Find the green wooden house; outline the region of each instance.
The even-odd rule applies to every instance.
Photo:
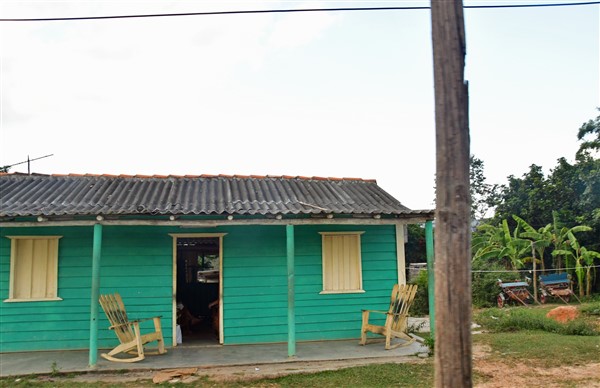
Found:
[[[296,341],[359,338],[362,308],[386,308],[393,283],[405,283],[404,231],[407,224],[431,222],[433,210],[409,210],[371,180],[278,176],[145,176],[1,174],[0,179],[0,352],[71,349],[90,349],[90,364],[94,364],[98,348],[113,348],[117,341],[97,301],[99,294],[120,292],[131,317],[161,315],[166,344],[173,346],[207,343],[228,345],[287,341],[290,355],[294,354]],[[176,340],[183,328],[182,344]]]

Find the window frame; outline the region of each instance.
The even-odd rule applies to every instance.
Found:
[[[343,294],[364,293],[362,273],[362,246],[361,235],[365,233],[364,231],[336,231],[334,232],[318,232],[322,237],[321,241],[322,243],[322,255],[321,259],[322,263],[322,290],[319,294]],[[327,278],[326,274],[327,274],[326,262],[327,256],[325,239],[329,237],[342,237],[345,236],[352,236],[356,238],[356,250],[357,254],[356,261],[356,270],[358,274],[358,288],[346,289],[329,289],[330,287],[326,288]],[[331,260],[339,261],[338,257],[330,257]]]
[[[35,236],[7,236],[5,237],[11,240],[9,287],[9,297],[3,301],[6,302],[34,302],[57,301],[64,300],[58,296],[58,273],[59,251],[59,240],[64,236],[50,235],[37,235]],[[17,243],[24,240],[49,240],[56,240],[56,245],[55,252],[53,254],[55,258],[51,264],[54,273],[53,276],[53,282],[49,292],[55,296],[45,297],[15,298],[15,280],[15,272],[18,255]],[[46,263],[48,266],[48,261],[52,258],[46,255]],[[46,286],[46,295],[48,295],[48,286]]]

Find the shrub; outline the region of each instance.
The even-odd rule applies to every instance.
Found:
[[[545,317],[546,309],[537,309],[517,308],[513,309],[507,308],[503,309],[491,308],[481,312],[475,316],[475,320],[490,331],[501,332],[506,332],[522,330],[538,330],[565,335],[595,336],[600,335],[591,324],[581,320],[572,321],[567,324],[561,324],[552,319]]]
[[[474,272],[472,276],[472,304],[476,307],[480,308],[497,306],[497,297],[501,291],[498,281],[500,279],[504,282],[508,282],[517,280],[521,281],[525,279],[519,279],[520,274],[509,271],[504,272]],[[474,271],[481,270],[502,270],[497,267],[489,267],[485,268],[473,268]]]
[[[416,295],[410,310],[410,316],[425,316],[429,314],[428,277],[427,270],[422,270],[418,275],[410,284],[417,284],[418,287]]]
[[[600,316],[600,301],[596,302],[594,302],[584,305],[581,306],[580,311],[584,314],[589,315]]]

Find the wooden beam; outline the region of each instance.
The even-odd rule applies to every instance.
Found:
[[[174,221],[166,220],[151,220],[147,219],[133,220],[106,220],[101,221],[87,220],[80,221],[76,220],[60,221],[30,222],[8,222],[4,221],[0,222],[0,228],[15,227],[38,227],[61,226],[92,226],[98,223],[107,226],[175,226],[184,228],[201,227],[212,227],[234,225],[316,225],[320,224],[335,225],[390,225],[420,223],[433,219],[433,215],[421,215],[402,218],[379,219],[365,218],[335,218],[329,219],[325,218],[321,219],[310,218],[294,219],[252,219],[214,220],[178,220]]]
[[[470,275],[471,249],[469,170],[468,89],[464,80],[465,36],[462,0],[432,0],[431,5],[432,35],[434,70],[436,125],[436,192],[435,297],[435,387],[472,387],[471,299],[471,279]]]

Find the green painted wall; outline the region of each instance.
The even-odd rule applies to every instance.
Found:
[[[0,233],[0,352],[14,351],[64,349],[88,349],[89,343],[92,245],[93,227],[75,227],[53,228],[36,227],[32,228],[1,228]],[[163,228],[117,227],[104,227],[101,268],[101,293],[119,292],[123,298],[129,315],[133,317],[144,317],[159,314],[163,316],[162,323],[167,343],[171,343],[172,323],[172,239]],[[6,235],[63,235],[59,243],[58,295],[63,301],[4,303],[8,297],[10,253],[10,241]],[[101,310],[98,336],[100,348],[110,348],[117,344],[115,335],[108,330],[109,323]]]
[[[166,345],[172,345],[172,239],[169,233],[227,233],[223,241],[223,266],[224,332],[225,344],[287,342],[287,282],[285,226],[236,226],[199,229],[167,227],[104,226],[103,233],[100,293],[120,292],[131,318],[161,315]],[[89,345],[89,316],[93,227],[35,228],[0,228],[0,352],[34,350],[67,349],[87,349]],[[295,226],[296,269],[296,337],[298,341],[328,339],[359,338],[362,308],[387,310],[391,288],[397,281],[395,226],[315,226]],[[10,245],[7,235],[62,235],[59,245],[58,292],[63,301],[10,303],[1,302],[8,297]],[[322,295],[321,231],[365,231],[361,238],[363,285],[365,293]],[[101,310],[99,325],[99,348],[111,348],[117,344],[115,335],[107,329],[109,324]]]
[[[356,338],[360,337],[361,309],[387,309],[392,286],[397,282],[395,226],[295,226],[296,302],[296,337],[298,341],[309,340]],[[224,331],[226,344],[273,342],[285,342],[287,338],[287,301],[285,227],[281,226],[254,227],[250,233],[247,229],[233,230],[225,238],[224,279]],[[363,289],[367,292],[359,294],[335,294],[321,295],[322,287],[321,237],[319,231],[365,231],[361,238]]]

